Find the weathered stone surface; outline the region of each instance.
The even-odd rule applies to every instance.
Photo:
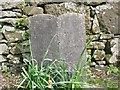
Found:
[[[111,48],[112,53],[116,53],[114,54],[118,55],[118,49],[119,51],[118,44],[119,38],[115,38],[110,42],[112,47]]]
[[[5,44],[0,44],[0,54],[4,54],[8,53],[8,46]]]
[[[29,40],[25,40],[27,41],[23,41],[22,44],[24,46],[29,46],[30,44]]]
[[[22,16],[21,13],[9,11],[0,11],[0,18],[5,17],[11,17]]]
[[[0,4],[0,11],[2,11],[2,6]]]
[[[25,46],[26,45],[20,45],[15,43],[11,43],[11,47],[12,47],[10,51],[12,54],[19,54],[23,53],[30,52],[30,50],[29,45]]]
[[[118,59],[120,62],[120,37],[118,40]]]
[[[23,11],[26,15],[32,15],[39,14],[43,14],[43,8],[40,7],[28,6],[24,8]]]
[[[106,40],[110,39],[114,37],[114,34],[106,34],[102,33],[100,37],[100,39],[106,39]]]
[[[65,58],[67,63],[71,64],[69,65],[73,64],[73,65],[77,63],[79,59],[80,54],[82,51],[86,42],[85,27],[84,16],[82,13],[81,15],[77,14],[69,14],[67,15],[63,15],[59,17],[59,22],[58,29],[59,33],[58,31],[59,40],[60,44],[59,42],[59,47],[61,55],[63,58],[63,59]],[[83,64],[85,64],[85,58],[83,58]]]
[[[95,50],[94,55],[95,60],[103,60],[105,56],[105,54],[104,50]]]
[[[88,55],[91,55],[92,54],[92,50],[90,49],[87,50]]]
[[[98,35],[87,35],[87,39],[88,41],[91,37],[93,41],[95,40],[99,40],[100,34],[96,34]]]
[[[19,48],[15,46],[9,51],[13,54],[21,54],[21,52]]]
[[[113,55],[110,57],[109,62],[110,63],[116,63],[118,61],[117,56],[114,52]]]
[[[33,17],[30,18],[30,26],[31,42],[33,55],[36,60],[37,58],[37,60],[40,65],[41,60],[43,57],[51,40],[58,30],[57,28],[57,24],[56,22],[57,18],[55,16],[49,15],[44,15],[40,14],[42,15],[37,15]],[[51,48],[49,49],[49,58],[55,59],[56,57],[57,59],[57,48],[58,50],[57,45],[58,44],[54,42],[53,41],[51,46],[50,44]],[[48,57],[48,56],[46,57],[47,59]],[[51,56],[50,54],[51,52]]]
[[[22,41],[23,39],[22,33],[17,31],[5,31],[4,34],[5,38],[10,42],[14,42],[19,40]]]
[[[102,0],[98,0],[94,2],[93,1],[95,0],[87,0],[89,1],[85,0],[88,2],[84,2],[84,4],[92,6],[97,6],[103,3],[103,1]]]
[[[24,60],[25,59],[30,60],[31,58],[30,53],[23,53],[22,55]]]
[[[1,30],[2,26],[0,23],[0,28]]]
[[[17,8],[22,7],[22,1],[24,0],[19,0],[18,2],[11,0],[13,1],[8,0],[10,1],[6,0],[3,0],[5,1],[2,0],[2,1],[0,4],[2,6],[2,10],[7,9]]]
[[[82,13],[84,11],[84,7],[78,6],[77,5],[77,4],[71,2],[67,2],[65,3],[57,4],[53,4],[45,5],[45,12],[48,14],[59,15],[67,13],[73,13],[71,12],[78,13]]]
[[[103,65],[107,63],[104,61],[98,61],[96,62],[100,65]]]
[[[109,59],[110,59],[112,55],[110,54],[106,54],[105,57],[106,61],[110,62],[109,61]]]
[[[0,18],[0,22],[5,23],[3,22],[7,23],[14,24],[18,21],[17,20],[16,18],[2,18],[1,20]]]
[[[111,47],[112,45],[111,49],[112,53],[113,54],[109,60],[110,63],[115,63],[119,60],[117,58],[119,54],[119,50],[118,45],[119,38],[114,38],[111,42]]]
[[[100,33],[99,23],[96,15],[95,15],[93,20],[92,31],[92,32],[96,34],[99,33]]]
[[[19,64],[20,62],[20,56],[18,56],[10,54],[6,57],[9,59],[9,63],[14,64]]]
[[[31,40],[32,50],[34,58],[36,58],[40,63],[40,61],[43,57],[47,48],[48,47],[51,40],[54,36],[55,35],[57,35],[52,42],[50,46],[48,52],[49,50],[47,57],[45,58],[50,58],[54,60],[55,59],[61,57],[63,59],[65,59],[65,61],[69,66],[73,66],[74,65],[78,62],[79,58],[80,55],[82,51],[86,41],[85,29],[84,16],[83,14],[78,14],[72,13],[70,14],[65,14],[58,17],[56,17],[52,15],[37,15],[33,17],[30,18],[30,28]],[[86,60],[83,60],[83,62],[84,64]]]
[[[87,6],[85,8],[85,22],[86,30],[86,34],[91,34],[91,23],[92,25],[90,14],[90,8],[91,7]]]
[[[15,31],[15,28],[10,26],[4,25],[2,29],[2,31]]]
[[[7,61],[6,57],[5,59],[1,54],[0,57],[0,62],[2,62]]]
[[[102,49],[106,48],[105,47],[104,43],[103,42],[99,42],[95,41],[97,42],[91,42],[89,46],[87,47],[89,48]]]
[[[91,66],[96,66],[96,63],[95,62],[91,62],[90,65]]]
[[[7,43],[8,41],[4,39],[2,39],[1,41],[0,39],[0,43]]]
[[[3,36],[1,32],[0,33],[0,40],[3,39]]]
[[[119,3],[112,2],[107,5],[98,6],[97,8],[98,12],[97,17],[98,15],[99,22],[101,22],[100,26],[101,24],[101,29],[103,29],[105,31],[109,31],[113,33],[114,34],[118,34],[119,33],[120,35],[120,29],[119,31],[120,27],[119,29],[119,23],[118,22],[120,19],[119,17],[120,13],[118,10],[119,10]]]
[[[120,0],[96,0],[98,1],[92,0],[28,0],[30,1],[43,2],[86,2],[96,4],[96,5],[102,2],[116,2],[120,1]]]

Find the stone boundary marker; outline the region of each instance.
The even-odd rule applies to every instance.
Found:
[[[46,58],[49,58],[54,60],[58,58],[60,58],[64,59],[68,66],[71,67],[72,67],[77,64],[78,61],[81,53],[86,43],[86,38],[85,21],[84,14],[83,14],[67,13],[69,14],[65,14],[61,15],[58,17],[52,15],[46,14],[36,15],[30,18],[30,24],[29,28],[31,36],[31,44],[33,56],[38,62],[40,65],[41,60],[43,57],[49,45],[51,40],[53,39],[53,40],[50,46],[48,54]],[[84,56],[83,64],[84,63],[86,62],[86,56]]]

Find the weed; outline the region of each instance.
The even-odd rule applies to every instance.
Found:
[[[93,86],[84,81],[82,76],[86,69],[87,69],[88,65],[88,63],[81,68],[80,67],[81,64],[86,50],[86,48],[89,44],[91,40],[89,41],[82,52],[81,56],[80,54],[80,60],[79,58],[78,63],[76,67],[72,69],[74,70],[72,71],[74,72],[70,73],[67,67],[66,65],[65,67],[64,60],[60,59],[61,58],[53,60],[48,58],[46,58],[47,53],[48,55],[49,49],[49,48],[55,36],[54,36],[50,42],[48,47],[43,57],[40,67],[38,65],[36,60],[34,58],[33,60],[32,54],[32,50],[31,53],[31,60],[28,60],[24,59],[24,61],[26,64],[28,68],[26,70],[23,66],[22,68],[23,72],[21,74],[23,77],[24,78],[18,86],[18,88],[26,88],[33,89],[37,88],[42,90],[43,89],[48,89],[46,88],[53,89],[61,88],[65,90],[66,90],[77,88],[89,87],[93,87]],[[46,66],[44,64],[45,60],[46,61],[52,62]],[[30,47],[31,49],[31,46]]]
[[[23,15],[22,18],[17,18],[17,21],[15,25],[13,26],[16,28],[21,30],[25,30],[29,28],[24,24],[24,22],[28,17],[29,16]]]
[[[2,67],[1,72],[5,74],[6,77],[11,77],[11,72],[8,71],[8,67],[6,65],[2,65]]]

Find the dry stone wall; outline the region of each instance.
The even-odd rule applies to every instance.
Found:
[[[38,14],[49,14],[58,16],[62,14],[69,13],[80,13],[80,14],[84,13],[85,14],[85,18],[86,24],[85,22],[86,28],[86,34],[87,32],[86,38],[88,42],[89,38],[93,38],[93,40],[90,44],[90,45],[87,49],[87,56],[93,56],[93,58],[91,62],[91,66],[100,66],[109,65],[110,63],[114,63],[118,62],[119,64],[119,57],[120,59],[119,53],[120,31],[119,22],[118,22],[120,18],[119,17],[120,13],[119,12],[119,2],[91,2],[46,2],[41,2],[34,0],[35,1],[29,0],[14,2],[2,0],[0,4],[0,62],[4,63],[10,67],[10,69],[18,67],[23,64],[22,63],[24,58],[30,59],[30,54],[29,45],[30,47],[29,40],[29,34],[26,32],[29,32],[28,24],[28,19],[25,18]]]

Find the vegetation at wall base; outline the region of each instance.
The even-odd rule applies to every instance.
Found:
[[[44,55],[42,60],[41,65],[38,65],[37,61],[32,57],[32,50],[31,53],[31,60],[24,59],[25,64],[27,65],[27,69],[23,67],[22,68],[23,72],[21,74],[23,77],[23,79],[19,85],[15,85],[17,86],[17,89],[26,89],[33,90],[31,89],[48,90],[58,90],[56,89],[65,90],[81,90],[85,88],[96,88],[106,85],[105,88],[113,88],[117,88],[117,86],[118,86],[116,82],[115,83],[110,79],[106,77],[107,78],[97,78],[99,79],[93,78],[91,77],[90,64],[91,60],[94,55],[91,58],[90,55],[87,59],[87,63],[81,68],[80,68],[84,55],[86,51],[87,46],[88,46],[92,39],[90,39],[84,48],[81,55],[80,54],[80,59],[78,61],[78,65],[76,65],[75,69],[74,67],[72,73],[68,70],[67,66],[64,64],[64,60],[63,60],[60,58],[53,60],[49,58],[46,58],[47,55],[49,51],[49,48],[55,36],[54,36],[50,42],[48,47]],[[111,64],[108,68],[107,66],[107,74],[118,74],[118,69],[112,65]],[[43,64],[47,61],[51,62],[50,63],[46,65]],[[86,75],[87,76],[83,77],[83,74],[87,71]],[[100,85],[97,87],[96,87],[96,83]],[[86,79],[87,77],[87,81]],[[30,48],[31,50],[31,47]]]
[[[65,90],[68,90],[72,88],[74,89],[77,88],[91,88],[94,86],[89,84],[85,81],[84,80],[86,78],[85,76],[83,80],[83,75],[83,74],[86,70],[88,67],[88,62],[87,64],[82,67],[84,68],[80,68],[80,66],[84,57],[85,52],[87,47],[89,44],[91,40],[87,43],[80,56],[80,59],[78,61],[78,65],[74,68],[73,69],[72,74],[68,69],[66,65],[65,65],[63,60],[60,58],[54,60],[47,58],[46,57],[49,51],[49,48],[55,36],[54,36],[50,42],[48,47],[45,53],[45,56],[44,54],[40,67],[38,64],[36,60],[32,58],[32,50],[31,53],[31,57],[32,59],[30,60],[24,59],[24,61],[28,68],[26,70],[23,66],[22,68],[23,72],[20,74],[23,76],[23,80],[21,82],[18,86],[18,90],[20,88],[26,88],[24,89],[30,88],[28,89],[33,89],[37,88],[42,90],[45,89],[54,89],[61,88]],[[45,60],[46,61],[52,62],[46,65],[44,65]]]

